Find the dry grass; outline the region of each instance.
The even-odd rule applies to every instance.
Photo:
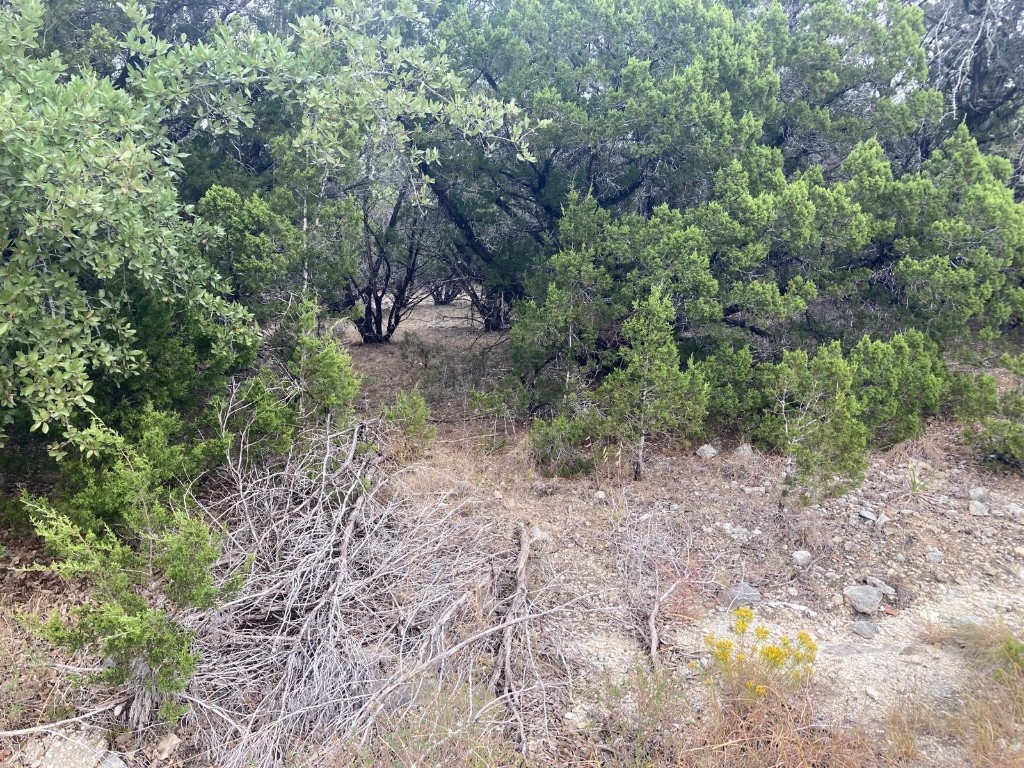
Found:
[[[960,755],[961,764],[981,768],[1019,768],[1024,765],[1024,641],[1000,619],[981,622],[963,622],[950,627],[927,624],[920,635],[923,642],[953,644],[962,651],[968,666],[960,699],[950,708],[943,708],[919,699],[905,699],[890,711],[886,727],[892,758],[899,765],[914,765],[923,752],[920,743],[925,738],[941,740],[950,750]]]
[[[964,651],[973,668],[963,707],[949,718],[950,731],[964,740],[970,764],[987,768],[1024,766],[1024,643],[1017,634],[1000,620],[981,623],[966,623],[954,627],[949,638]]]
[[[637,668],[623,685],[609,690],[607,719],[584,736],[591,741],[588,758],[576,764],[630,768],[867,768],[885,764],[865,735],[821,724],[815,716],[813,695],[806,689],[773,688],[761,696],[733,695],[711,688],[705,701],[688,701],[683,695],[687,687],[674,671],[665,669]]]
[[[898,765],[912,765],[920,757],[922,748],[921,743],[922,737],[928,733],[934,719],[934,713],[916,696],[902,698],[887,714],[884,730],[889,744],[888,756]]]
[[[688,768],[766,768],[770,766],[782,768],[800,768],[807,766],[826,768],[866,768],[884,765],[884,760],[877,753],[870,740],[863,734],[817,722],[812,695],[807,691],[795,694],[771,690],[765,696],[752,700],[746,697],[721,700],[715,703],[700,735],[702,743],[690,749],[676,765]]]
[[[340,748],[334,762],[335,768],[366,768],[381,766],[409,768],[413,766],[443,766],[447,768],[500,768],[524,765],[523,759],[512,746],[504,730],[504,723],[501,717],[502,704],[482,686],[470,687],[465,685],[457,687],[436,685],[422,690],[414,706],[380,724],[377,738],[365,746],[353,745]]]

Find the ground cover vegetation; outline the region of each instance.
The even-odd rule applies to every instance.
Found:
[[[339,549],[306,554],[326,559],[366,556],[374,568],[408,567],[426,595],[434,576],[357,549],[376,526],[414,543],[423,558],[435,545],[380,477],[419,457],[434,435],[426,400],[416,389],[357,412],[360,382],[335,330],[351,322],[365,344],[387,344],[418,303],[468,297],[484,331],[507,339],[509,366],[484,377],[474,402],[530,424],[530,449],[542,473],[589,473],[614,447],[639,481],[651,451],[720,433],[787,457],[786,508],[849,487],[864,475],[867,451],[918,436],[931,416],[960,418],[979,459],[1024,469],[1024,202],[1024,4],[1016,0],[908,4],[887,0],[518,0],[189,2],[120,3],[77,0],[17,0],[0,5],[0,390],[5,490],[68,577],[85,576],[94,588],[88,605],[37,630],[58,645],[90,648],[106,660],[101,681],[130,687],[132,722],[218,712],[186,692],[191,677],[219,652],[245,677],[244,648],[219,649],[201,616],[227,603],[257,612],[275,555],[235,529],[268,524],[268,500],[320,477],[316,526],[328,525]],[[259,748],[280,761],[295,742],[339,728],[369,728],[369,668],[354,645],[346,663],[354,676],[321,690],[290,668],[281,684],[342,698],[348,710],[295,732],[280,721]],[[714,648],[730,699],[755,707],[779,680],[738,674],[724,646]],[[409,645],[380,630],[399,658],[415,647],[422,666],[456,656],[435,644],[465,604],[443,604],[429,644]],[[517,580],[525,564],[509,563],[515,589],[497,600],[506,643],[525,604]],[[327,616],[297,628],[279,615],[279,638],[344,626],[347,617]],[[296,599],[317,601],[328,587],[313,576],[290,587]],[[785,652],[810,668],[814,647],[786,639]],[[751,652],[775,671],[772,649],[756,628]],[[488,696],[511,695],[506,672],[495,665]],[[302,561],[301,525],[287,534]],[[476,696],[470,680],[440,681]]]

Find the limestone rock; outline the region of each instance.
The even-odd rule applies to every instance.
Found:
[[[868,615],[874,615],[880,609],[882,598],[882,592],[874,587],[869,585],[853,585],[845,588],[843,592],[844,596],[858,613],[862,613]]]
[[[804,568],[810,565],[813,560],[813,556],[809,551],[803,550],[799,550],[792,553],[792,561],[794,565],[799,568]]]
[[[979,500],[972,499],[969,503],[969,513],[973,516],[989,516],[989,509],[987,504]]]
[[[867,621],[856,621],[852,627],[852,631],[859,636],[866,639],[873,639],[879,632],[879,628],[871,622]]]
[[[762,597],[759,591],[746,582],[741,582],[735,586],[725,589],[719,596],[719,600],[721,604],[731,609],[745,605],[749,605],[761,602]]]
[[[697,448],[696,455],[704,459],[710,459],[717,456],[718,452],[714,447],[709,444],[705,444]]]

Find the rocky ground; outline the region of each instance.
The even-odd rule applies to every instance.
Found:
[[[353,347],[353,357],[367,380],[367,410],[391,388],[419,382],[437,406],[439,436],[405,481],[412,487],[446,490],[472,514],[529,524],[545,561],[542,585],[575,607],[545,624],[575,675],[557,716],[576,729],[600,720],[606,687],[651,658],[651,600],[668,582],[681,584],[655,611],[659,658],[681,670],[705,652],[705,636],[726,634],[735,604],[748,603],[774,636],[808,630],[820,646],[813,687],[821,723],[852,725],[881,740],[892,709],[909,698],[934,708],[953,707],[964,689],[965,660],[955,647],[933,642],[936,631],[970,619],[1024,628],[1024,478],[982,466],[963,447],[955,424],[933,424],[924,436],[873,456],[865,484],[845,496],[795,511],[779,508],[783,464],[740,443],[664,448],[653,458],[645,480],[633,482],[609,456],[595,477],[569,480],[540,477],[529,463],[523,427],[504,421],[471,417],[445,350],[475,348],[481,343],[456,310],[429,308],[407,327],[413,334],[390,348]],[[52,665],[37,659],[14,612],[42,613],[62,603],[62,588],[49,575],[17,571],[33,554],[13,542],[0,569],[4,605],[3,626],[10,650],[0,658],[0,670],[22,681],[2,689],[0,729],[38,718],[44,706],[81,706],[82,693],[64,688]],[[105,742],[119,748],[126,763],[138,765],[189,764],[168,734],[155,731],[145,742]],[[14,766],[58,765],[42,756],[68,739],[48,736],[11,741],[6,756],[0,745],[0,764]],[[956,767],[965,763],[956,746],[937,742],[915,764]],[[103,752],[68,767],[100,765]]]

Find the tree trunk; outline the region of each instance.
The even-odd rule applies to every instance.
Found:
[[[638,481],[642,480],[644,463],[645,443],[646,435],[641,434],[637,449],[636,460],[634,464],[634,480]]]
[[[484,330],[488,332],[504,331],[508,329],[511,321],[511,306],[506,292],[488,288],[483,295],[473,294],[475,308],[482,318]]]

